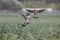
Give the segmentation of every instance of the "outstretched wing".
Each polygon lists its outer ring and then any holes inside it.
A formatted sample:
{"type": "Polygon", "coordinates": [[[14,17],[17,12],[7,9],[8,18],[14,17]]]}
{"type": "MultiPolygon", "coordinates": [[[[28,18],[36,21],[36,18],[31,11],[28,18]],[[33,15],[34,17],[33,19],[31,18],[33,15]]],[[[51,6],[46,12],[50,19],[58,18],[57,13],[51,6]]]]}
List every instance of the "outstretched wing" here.
{"type": "Polygon", "coordinates": [[[25,21],[26,19],[25,14],[24,16],[21,12],[20,14],[24,17],[25,21]]]}
{"type": "Polygon", "coordinates": [[[32,10],[27,9],[25,10],[31,13],[34,13],[34,10],[32,10]]]}
{"type": "Polygon", "coordinates": [[[40,13],[46,10],[44,9],[40,10],[37,10],[37,13],[40,13]]]}
{"type": "Polygon", "coordinates": [[[26,20],[26,17],[23,11],[21,10],[17,10],[20,15],[26,20]]]}
{"type": "MultiPolygon", "coordinates": [[[[44,9],[40,10],[35,10],[38,12],[36,13],[40,13],[46,10],[44,9]]],[[[34,13],[34,10],[26,9],[28,12],[33,13],[34,13]]]]}

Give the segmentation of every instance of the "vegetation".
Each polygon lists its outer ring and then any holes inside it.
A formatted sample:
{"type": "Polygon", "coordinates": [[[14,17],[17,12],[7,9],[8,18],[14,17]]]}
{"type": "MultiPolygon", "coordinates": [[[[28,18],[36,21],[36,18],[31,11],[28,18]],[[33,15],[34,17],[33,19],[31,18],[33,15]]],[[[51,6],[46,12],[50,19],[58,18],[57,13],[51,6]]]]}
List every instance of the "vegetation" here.
{"type": "Polygon", "coordinates": [[[22,9],[22,4],[16,0],[0,0],[0,10],[3,9],[8,9],[13,10],[22,9]]]}
{"type": "Polygon", "coordinates": [[[60,40],[60,14],[52,14],[54,13],[50,14],[39,14],[39,19],[33,19],[32,17],[30,24],[25,27],[23,27],[20,25],[18,24],[21,24],[24,20],[24,18],[20,15],[17,13],[18,14],[10,13],[11,14],[7,13],[4,13],[0,14],[0,40],[60,40]]]}
{"type": "Polygon", "coordinates": [[[14,9],[12,10],[22,9],[24,7],[37,8],[42,8],[40,7],[45,8],[50,8],[48,7],[55,9],[60,9],[60,5],[59,0],[24,0],[26,1],[22,0],[0,0],[0,10],[3,9],[14,9]],[[52,7],[52,5],[53,5],[53,6],[52,7]]]}

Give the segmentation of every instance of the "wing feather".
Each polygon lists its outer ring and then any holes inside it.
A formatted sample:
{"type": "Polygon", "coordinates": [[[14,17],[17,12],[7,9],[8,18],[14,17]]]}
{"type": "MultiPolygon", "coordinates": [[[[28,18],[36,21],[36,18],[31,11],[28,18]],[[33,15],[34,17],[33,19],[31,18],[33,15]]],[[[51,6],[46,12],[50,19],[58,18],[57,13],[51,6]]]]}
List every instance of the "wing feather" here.
{"type": "Polygon", "coordinates": [[[34,13],[34,10],[25,9],[29,12],[32,13],[34,13]]]}
{"type": "Polygon", "coordinates": [[[40,13],[46,10],[44,9],[42,10],[37,10],[37,13],[40,13]]]}
{"type": "MultiPolygon", "coordinates": [[[[37,13],[40,13],[46,10],[44,9],[40,10],[37,10],[37,13]]],[[[25,9],[29,12],[32,13],[34,13],[34,10],[25,9]]]]}

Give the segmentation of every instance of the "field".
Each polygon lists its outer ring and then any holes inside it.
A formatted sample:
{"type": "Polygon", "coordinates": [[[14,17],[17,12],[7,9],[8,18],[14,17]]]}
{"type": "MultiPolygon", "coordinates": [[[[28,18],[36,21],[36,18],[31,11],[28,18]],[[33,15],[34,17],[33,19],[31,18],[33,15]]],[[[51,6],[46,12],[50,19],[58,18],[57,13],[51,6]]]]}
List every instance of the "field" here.
{"type": "Polygon", "coordinates": [[[39,14],[39,19],[35,19],[31,18],[31,20],[30,24],[29,24],[25,27],[20,26],[22,25],[17,25],[23,23],[24,22],[24,18],[18,13],[0,13],[0,40],[60,40],[60,14],[52,14],[54,13],[50,14],[39,14]]]}

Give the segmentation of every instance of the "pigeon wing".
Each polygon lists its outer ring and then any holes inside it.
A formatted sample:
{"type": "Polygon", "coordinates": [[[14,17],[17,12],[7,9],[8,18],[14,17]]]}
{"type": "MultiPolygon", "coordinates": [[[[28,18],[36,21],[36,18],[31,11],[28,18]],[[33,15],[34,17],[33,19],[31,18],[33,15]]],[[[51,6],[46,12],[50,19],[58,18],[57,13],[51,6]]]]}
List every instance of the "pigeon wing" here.
{"type": "Polygon", "coordinates": [[[42,10],[37,10],[37,13],[40,13],[46,10],[44,9],[42,10]]]}
{"type": "Polygon", "coordinates": [[[32,13],[34,13],[34,10],[25,9],[29,12],[32,13]]]}

